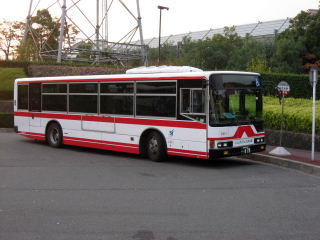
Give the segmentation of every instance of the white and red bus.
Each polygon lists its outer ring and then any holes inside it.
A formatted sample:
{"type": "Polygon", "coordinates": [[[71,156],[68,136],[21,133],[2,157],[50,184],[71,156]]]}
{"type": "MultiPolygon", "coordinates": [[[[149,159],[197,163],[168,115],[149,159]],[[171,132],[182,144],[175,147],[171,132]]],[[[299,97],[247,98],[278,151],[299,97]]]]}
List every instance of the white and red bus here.
{"type": "Polygon", "coordinates": [[[20,134],[26,137],[47,141],[52,147],[59,147],[63,145],[73,145],[145,155],[156,161],[164,160],[167,155],[173,155],[207,159],[212,159],[256,152],[265,150],[265,134],[263,126],[262,101],[262,84],[259,73],[226,71],[194,71],[194,68],[134,68],[126,74],[110,75],[55,77],[27,78],[15,80],[14,93],[15,129],[20,134]]]}

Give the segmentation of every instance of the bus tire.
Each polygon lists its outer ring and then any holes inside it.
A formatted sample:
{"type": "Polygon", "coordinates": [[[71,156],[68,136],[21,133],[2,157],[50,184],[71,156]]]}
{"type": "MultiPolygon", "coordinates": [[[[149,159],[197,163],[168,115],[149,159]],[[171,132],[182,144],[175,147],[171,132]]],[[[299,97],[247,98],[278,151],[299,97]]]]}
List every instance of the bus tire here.
{"type": "Polygon", "coordinates": [[[146,152],[149,159],[153,161],[160,162],[165,161],[167,157],[166,150],[166,145],[160,133],[156,132],[151,132],[148,136],[147,141],[146,152]]]}
{"type": "Polygon", "coordinates": [[[48,144],[52,147],[59,148],[62,146],[63,140],[63,135],[62,130],[59,124],[57,123],[51,123],[48,128],[47,131],[46,136],[48,144]]]}

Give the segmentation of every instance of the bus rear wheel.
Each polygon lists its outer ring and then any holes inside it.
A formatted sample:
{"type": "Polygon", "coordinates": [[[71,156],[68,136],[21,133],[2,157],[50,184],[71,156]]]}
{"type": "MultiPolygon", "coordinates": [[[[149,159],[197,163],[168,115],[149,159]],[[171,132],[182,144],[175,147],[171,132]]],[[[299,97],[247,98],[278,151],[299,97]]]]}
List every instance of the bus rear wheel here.
{"type": "Polygon", "coordinates": [[[51,123],[48,128],[47,131],[46,135],[48,144],[53,147],[58,148],[62,146],[63,138],[62,130],[58,123],[51,123]]]}
{"type": "Polygon", "coordinates": [[[161,135],[157,132],[151,132],[148,136],[146,150],[148,158],[154,161],[158,162],[165,161],[167,157],[166,150],[166,146],[164,141],[161,135]]]}

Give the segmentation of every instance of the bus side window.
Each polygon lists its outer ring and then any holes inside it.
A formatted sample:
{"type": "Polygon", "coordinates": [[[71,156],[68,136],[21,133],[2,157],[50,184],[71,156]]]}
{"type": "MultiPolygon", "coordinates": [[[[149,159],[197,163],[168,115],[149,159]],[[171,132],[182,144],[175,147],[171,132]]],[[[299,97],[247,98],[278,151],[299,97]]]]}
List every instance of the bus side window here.
{"type": "Polygon", "coordinates": [[[30,83],[29,86],[29,111],[41,111],[41,83],[30,83]]]}
{"type": "Polygon", "coordinates": [[[23,84],[25,85],[18,85],[18,98],[17,96],[18,107],[16,108],[23,110],[28,110],[28,84],[23,84]]]}

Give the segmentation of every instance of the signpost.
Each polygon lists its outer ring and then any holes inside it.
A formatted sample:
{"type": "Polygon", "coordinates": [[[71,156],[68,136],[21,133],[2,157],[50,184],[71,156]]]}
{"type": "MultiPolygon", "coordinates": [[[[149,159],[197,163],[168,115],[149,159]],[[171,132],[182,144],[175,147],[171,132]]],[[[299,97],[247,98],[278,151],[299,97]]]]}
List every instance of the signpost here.
{"type": "Polygon", "coordinates": [[[282,138],[283,124],[284,106],[285,100],[284,102],[284,97],[288,95],[289,95],[290,91],[290,87],[288,83],[284,81],[283,81],[279,83],[277,87],[279,95],[281,96],[281,104],[282,108],[281,121],[280,138],[280,147],[282,147],[282,138]]]}
{"type": "Polygon", "coordinates": [[[282,136],[283,126],[284,120],[283,122],[284,112],[284,106],[285,100],[284,102],[284,97],[290,94],[291,88],[290,90],[290,85],[286,82],[285,81],[281,81],[277,86],[276,88],[281,99],[280,103],[282,108],[281,121],[280,138],[280,142],[279,144],[280,146],[272,150],[270,153],[271,154],[279,156],[286,156],[291,155],[286,149],[282,147],[282,136]]]}
{"type": "Polygon", "coordinates": [[[316,125],[315,127],[316,113],[316,87],[318,79],[318,68],[314,66],[310,69],[309,79],[311,86],[312,84],[313,90],[313,110],[312,127],[312,147],[311,156],[311,160],[314,160],[315,146],[315,131],[316,125]]]}

